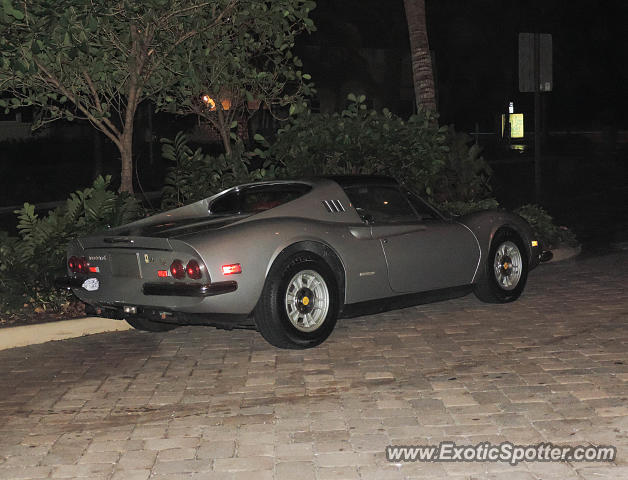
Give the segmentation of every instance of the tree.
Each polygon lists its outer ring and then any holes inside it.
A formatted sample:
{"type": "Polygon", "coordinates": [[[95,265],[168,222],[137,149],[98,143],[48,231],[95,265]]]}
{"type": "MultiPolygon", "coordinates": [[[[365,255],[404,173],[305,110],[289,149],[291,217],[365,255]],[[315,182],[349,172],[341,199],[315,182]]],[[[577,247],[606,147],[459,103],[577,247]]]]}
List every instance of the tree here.
{"type": "Polygon", "coordinates": [[[195,38],[201,40],[200,31],[226,24],[229,12],[235,8],[235,0],[219,2],[221,8],[210,9],[203,0],[145,0],[141,2],[73,0],[36,0],[16,2],[15,8],[9,0],[3,0],[3,9],[0,13],[1,39],[0,90],[9,91],[13,98],[3,100],[3,104],[13,107],[32,105],[41,108],[35,127],[60,118],[88,120],[115,144],[121,155],[121,191],[132,192],[132,144],[135,113],[142,100],[167,92],[176,79],[176,73],[180,66],[176,56],[195,38]]]}
{"type": "Polygon", "coordinates": [[[297,35],[304,31],[311,32],[315,27],[308,14],[317,5],[311,0],[288,0],[254,1],[240,2],[243,7],[238,9],[237,27],[226,32],[217,30],[209,33],[208,45],[212,45],[210,65],[196,60],[208,56],[208,46],[197,44],[187,52],[187,61],[192,69],[187,76],[181,77],[176,92],[177,113],[184,114],[193,113],[211,124],[219,133],[226,153],[231,154],[231,142],[235,135],[232,130],[261,107],[273,113],[279,108],[293,104],[311,93],[310,76],[301,71],[302,63],[291,51],[297,35]]]}
{"type": "Polygon", "coordinates": [[[280,0],[269,2],[250,0],[15,0],[2,0],[0,11],[0,91],[8,92],[8,96],[0,100],[0,106],[11,108],[30,105],[39,107],[41,113],[35,127],[60,118],[86,120],[105,134],[118,148],[121,158],[121,191],[133,192],[132,176],[133,168],[132,145],[135,114],[141,102],[149,98],[160,108],[178,112],[177,101],[186,101],[185,96],[193,90],[188,86],[200,82],[198,72],[213,71],[211,78],[219,78],[222,73],[215,68],[230,51],[229,45],[236,39],[240,42],[266,43],[277,41],[276,49],[281,49],[280,35],[267,30],[273,26],[259,21],[251,15],[259,13],[258,5],[284,6],[283,15],[297,28],[306,21],[312,2],[304,0],[280,0]]]}
{"type": "Polygon", "coordinates": [[[404,5],[409,34],[415,96],[417,108],[421,108],[436,113],[436,100],[432,62],[427,33],[425,0],[404,0],[404,5]]]}

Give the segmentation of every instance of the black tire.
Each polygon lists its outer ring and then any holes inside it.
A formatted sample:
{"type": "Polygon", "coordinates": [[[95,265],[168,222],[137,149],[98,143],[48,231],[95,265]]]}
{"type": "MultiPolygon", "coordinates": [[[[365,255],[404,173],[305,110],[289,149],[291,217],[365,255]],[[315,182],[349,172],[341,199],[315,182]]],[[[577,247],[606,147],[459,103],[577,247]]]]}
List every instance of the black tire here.
{"type": "Polygon", "coordinates": [[[309,252],[301,252],[291,256],[283,261],[275,262],[268,275],[262,294],[254,311],[255,324],[266,341],[279,348],[294,349],[312,348],[322,343],[332,333],[337,320],[339,309],[339,298],[338,283],[330,266],[318,256],[309,252]],[[320,294],[310,291],[307,283],[297,292],[292,281],[298,276],[312,279],[312,284],[320,294]],[[301,313],[306,320],[318,314],[318,319],[309,327],[303,324],[296,326],[302,318],[296,318],[296,323],[290,320],[290,314],[293,318],[301,316],[297,311],[301,313]],[[325,303],[324,288],[327,288],[327,300],[325,303]],[[316,276],[308,277],[309,272],[316,272],[316,276]],[[293,305],[304,309],[303,311],[294,309],[293,305]],[[327,306],[326,312],[322,307],[326,302],[327,306]],[[319,310],[325,313],[313,312],[319,310]],[[301,301],[297,300],[301,295],[301,301]]]}
{"type": "Polygon", "coordinates": [[[477,298],[488,303],[506,303],[514,301],[519,298],[525,287],[527,279],[529,266],[528,257],[523,242],[517,234],[509,230],[502,230],[497,232],[492,241],[488,256],[484,263],[482,275],[474,287],[474,292],[477,298]],[[510,254],[503,255],[502,247],[510,254]],[[516,267],[518,262],[521,267],[516,267]],[[517,268],[521,269],[519,274],[517,268]],[[520,258],[517,259],[517,252],[520,258]]]}
{"type": "Polygon", "coordinates": [[[169,331],[175,329],[178,325],[174,324],[159,322],[147,319],[143,317],[132,317],[124,319],[133,327],[138,330],[144,331],[155,332],[160,332],[169,331]]]}

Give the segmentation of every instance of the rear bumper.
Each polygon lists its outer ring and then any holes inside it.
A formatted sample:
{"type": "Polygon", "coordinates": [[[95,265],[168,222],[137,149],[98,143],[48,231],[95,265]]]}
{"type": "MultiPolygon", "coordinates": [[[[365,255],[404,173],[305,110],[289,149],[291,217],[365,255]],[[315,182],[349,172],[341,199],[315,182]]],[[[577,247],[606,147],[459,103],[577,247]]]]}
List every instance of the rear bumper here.
{"type": "Polygon", "coordinates": [[[144,295],[165,296],[207,297],[219,295],[236,291],[238,286],[236,281],[225,281],[206,284],[186,283],[144,283],[143,290],[144,295]]]}
{"type": "MultiPolygon", "coordinates": [[[[237,281],[224,281],[204,284],[196,283],[144,283],[142,286],[142,294],[149,296],[173,296],[202,298],[230,293],[237,290],[238,286],[237,281]]],[[[85,281],[88,277],[78,276],[63,276],[55,279],[55,284],[58,288],[73,289],[82,289],[85,281]]]]}
{"type": "Polygon", "coordinates": [[[134,313],[126,312],[124,306],[119,305],[95,303],[97,304],[86,304],[86,311],[89,315],[124,320],[131,318],[138,317],[157,322],[178,325],[196,325],[211,326],[224,329],[245,328],[247,329],[254,328],[254,323],[249,314],[201,313],[185,313],[147,306],[134,306],[134,313]]]}

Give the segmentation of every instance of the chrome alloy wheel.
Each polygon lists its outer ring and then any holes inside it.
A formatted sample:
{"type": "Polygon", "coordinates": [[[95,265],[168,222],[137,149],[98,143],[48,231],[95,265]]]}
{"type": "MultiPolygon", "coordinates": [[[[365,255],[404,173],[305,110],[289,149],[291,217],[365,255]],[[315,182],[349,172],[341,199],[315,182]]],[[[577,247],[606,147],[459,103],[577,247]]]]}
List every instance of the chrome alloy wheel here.
{"type": "Polygon", "coordinates": [[[288,318],[293,326],[298,330],[304,332],[312,332],[319,328],[324,321],[328,313],[330,296],[328,287],[322,276],[317,272],[313,270],[302,270],[293,276],[288,285],[285,296],[285,307],[288,318]]]}
{"type": "Polygon", "coordinates": [[[500,288],[504,290],[511,290],[515,289],[520,281],[523,269],[523,263],[522,256],[516,244],[510,241],[504,241],[498,248],[495,254],[494,267],[495,278],[500,288]]]}

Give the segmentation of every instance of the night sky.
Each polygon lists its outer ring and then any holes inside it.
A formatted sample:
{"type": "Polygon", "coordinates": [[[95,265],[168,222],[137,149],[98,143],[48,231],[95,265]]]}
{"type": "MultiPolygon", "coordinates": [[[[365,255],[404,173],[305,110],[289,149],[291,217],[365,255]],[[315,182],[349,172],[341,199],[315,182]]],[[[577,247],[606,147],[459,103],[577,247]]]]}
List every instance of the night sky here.
{"type": "MultiPolygon", "coordinates": [[[[602,2],[536,0],[532,1],[492,0],[427,0],[429,42],[433,51],[441,121],[471,130],[477,121],[483,129],[492,128],[497,114],[505,111],[509,101],[515,101],[515,110],[532,115],[533,94],[518,92],[518,33],[539,31],[553,35],[554,91],[544,96],[548,124],[551,129],[598,129],[610,126],[628,128],[628,117],[626,113],[628,72],[626,26],[628,18],[628,2],[617,0],[602,2]]],[[[399,113],[407,114],[413,105],[399,96],[399,91],[411,85],[410,71],[401,66],[409,51],[406,23],[402,0],[319,0],[313,16],[319,32],[301,39],[297,49],[305,61],[304,70],[312,73],[317,86],[340,91],[341,87],[361,89],[369,96],[378,95],[383,103],[399,113]],[[385,75],[369,75],[367,49],[386,49],[385,75]],[[312,55],[312,47],[321,49],[312,55]]]]}

